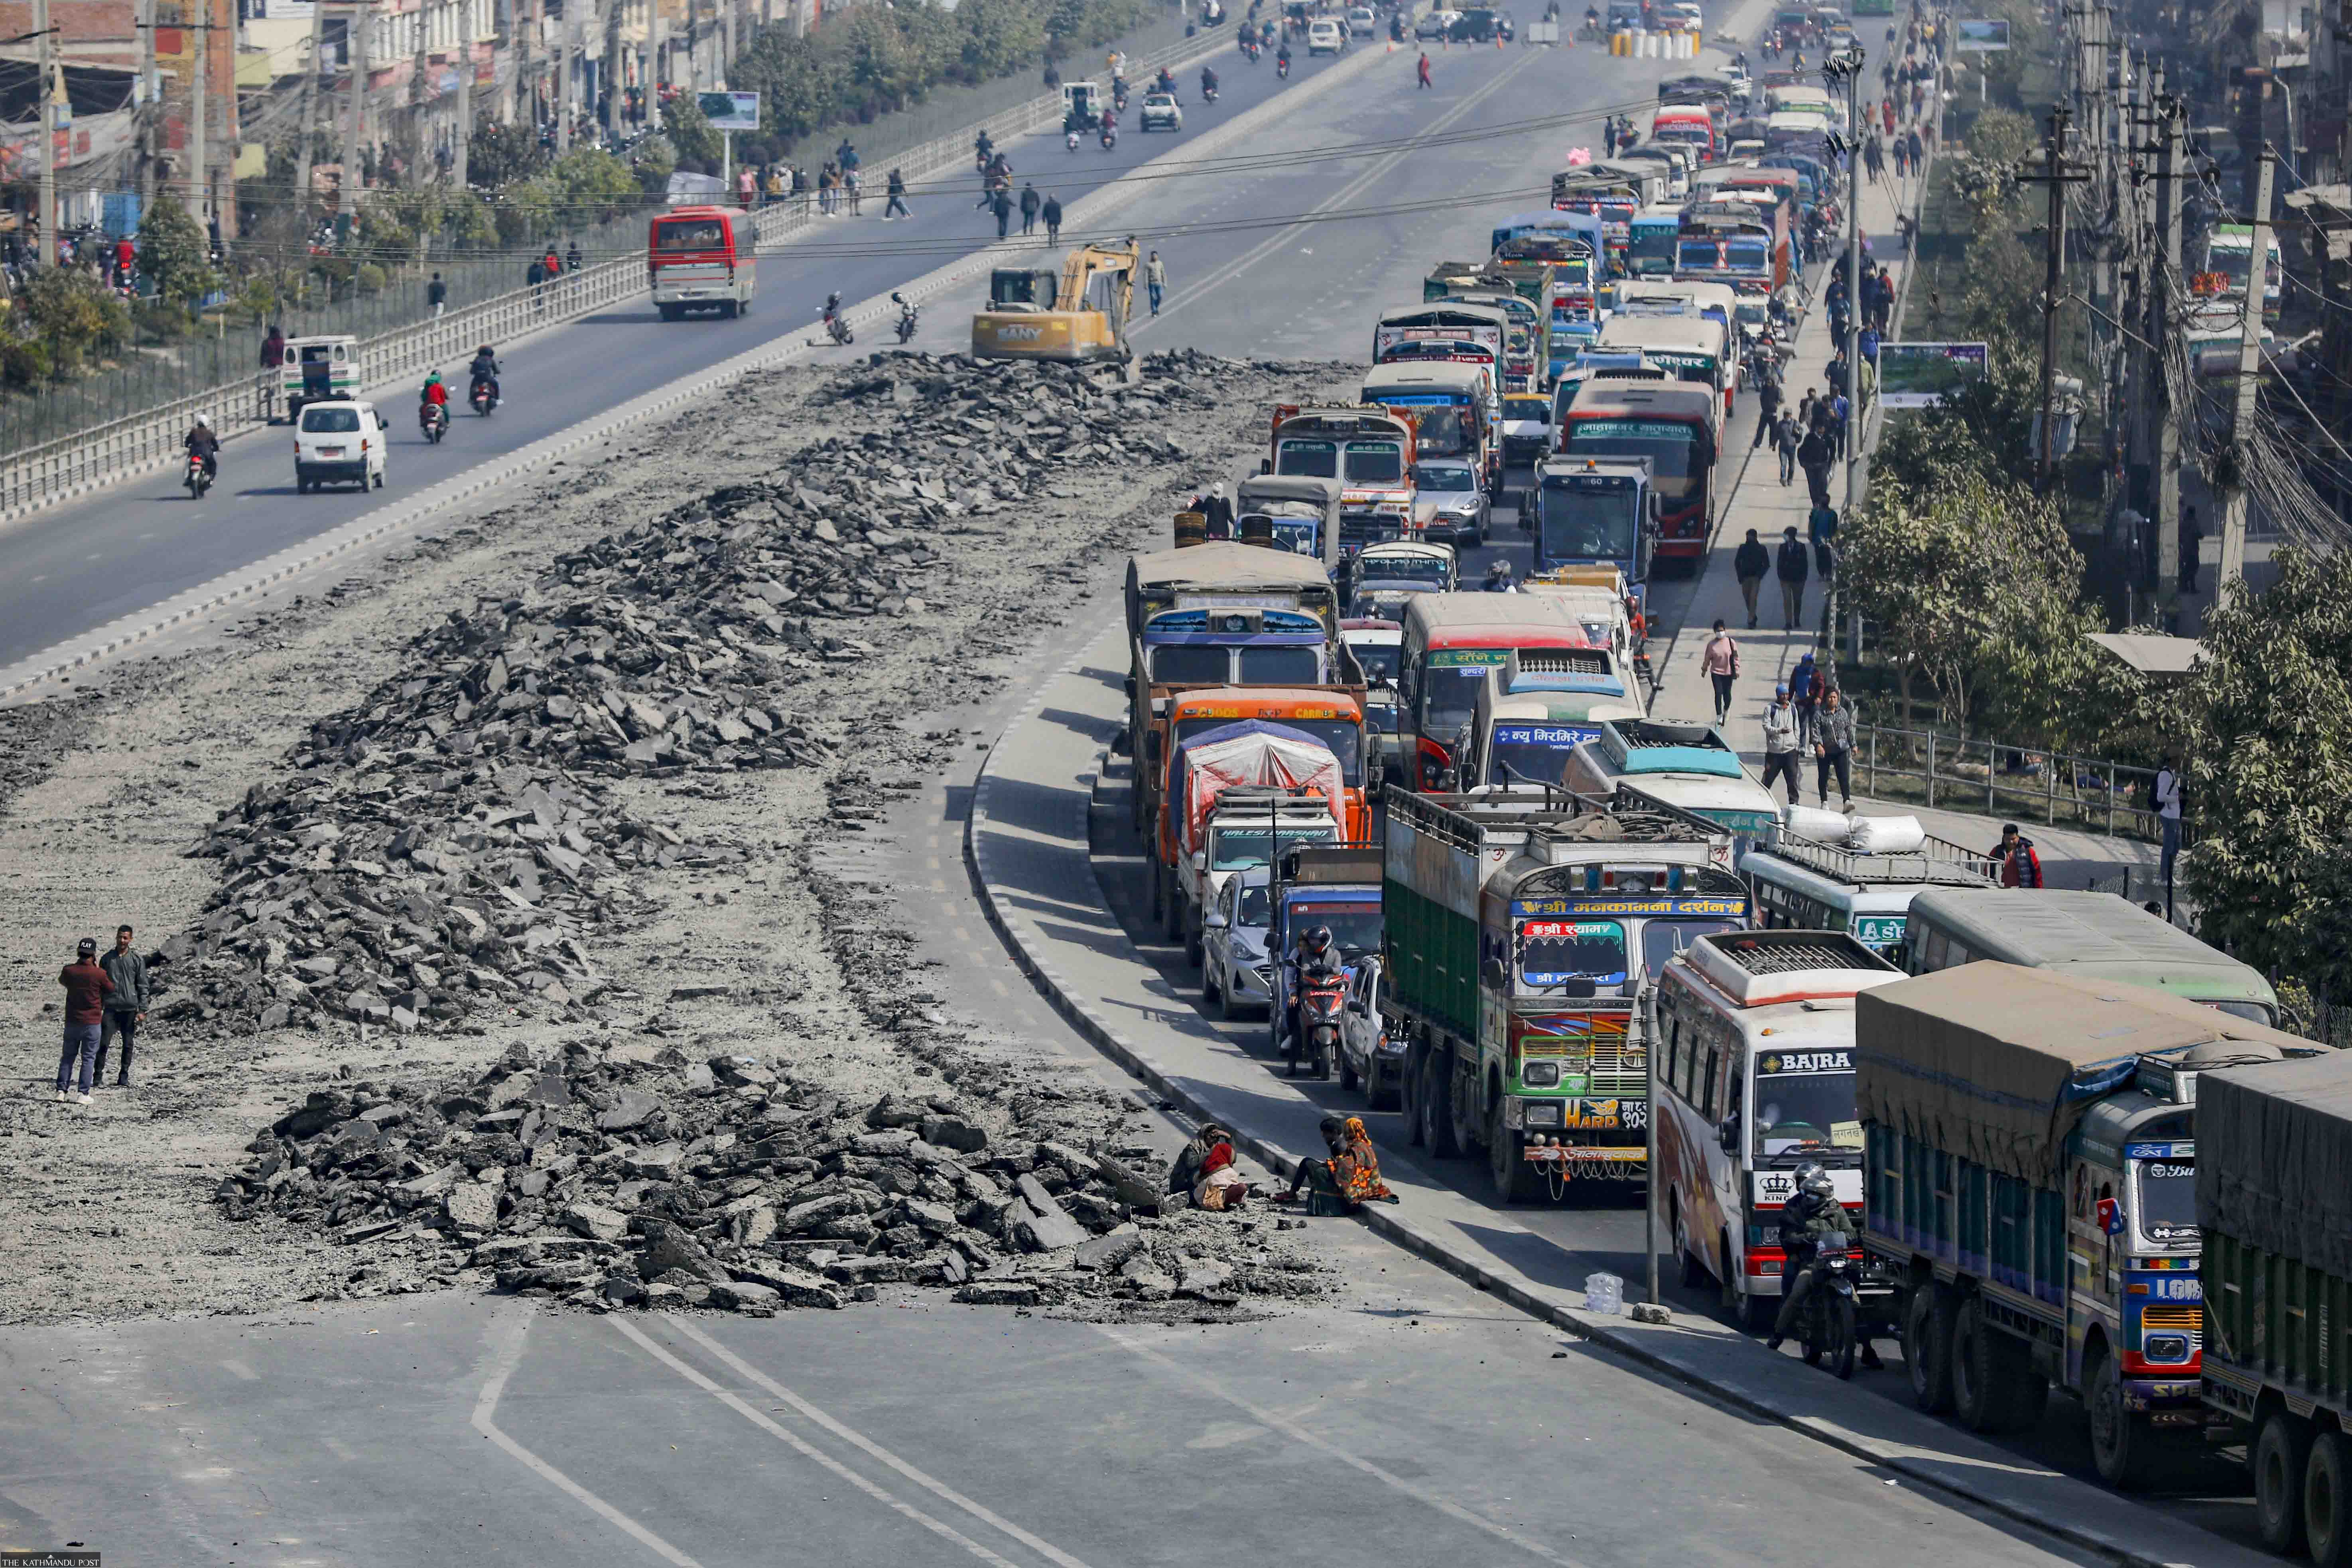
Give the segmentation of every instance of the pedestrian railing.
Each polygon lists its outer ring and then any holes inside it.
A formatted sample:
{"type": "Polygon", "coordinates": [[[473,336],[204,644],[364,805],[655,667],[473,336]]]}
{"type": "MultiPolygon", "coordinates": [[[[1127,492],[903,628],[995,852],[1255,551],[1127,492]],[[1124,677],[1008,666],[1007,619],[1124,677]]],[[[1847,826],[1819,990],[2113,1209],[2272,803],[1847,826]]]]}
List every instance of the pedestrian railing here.
{"type": "MultiPolygon", "coordinates": [[[[0,458],[0,521],[6,521],[177,458],[194,415],[204,414],[223,440],[267,424],[278,416],[278,371],[257,371],[253,377],[212,386],[0,458]]],[[[372,387],[441,366],[454,368],[481,343],[506,344],[523,334],[574,320],[649,290],[645,258],[627,256],[366,339],[358,345],[361,384],[372,387]]],[[[961,165],[971,167],[973,142],[982,131],[999,141],[1059,125],[1064,109],[1057,92],[1045,94],[898,154],[893,160],[910,185],[961,165]]],[[[774,246],[817,221],[813,193],[762,206],[754,220],[761,247],[774,246]]],[[[1132,58],[1137,80],[1163,65],[1172,68],[1231,46],[1231,30],[1223,29],[1132,58]]],[[[867,189],[860,196],[883,200],[879,190],[867,189]]]]}
{"type": "Polygon", "coordinates": [[[2001,742],[1967,739],[1934,731],[1856,723],[1853,763],[1864,793],[1878,800],[1915,801],[1926,806],[2073,827],[2154,841],[2162,837],[2156,812],[2149,806],[2156,770],[2001,742]]]}

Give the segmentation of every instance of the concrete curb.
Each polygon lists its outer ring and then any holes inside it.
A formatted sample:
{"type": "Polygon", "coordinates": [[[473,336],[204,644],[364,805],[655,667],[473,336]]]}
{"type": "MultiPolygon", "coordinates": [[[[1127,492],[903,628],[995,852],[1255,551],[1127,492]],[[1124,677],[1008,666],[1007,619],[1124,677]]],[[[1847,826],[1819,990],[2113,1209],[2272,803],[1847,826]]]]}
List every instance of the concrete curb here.
{"type": "MultiPolygon", "coordinates": [[[[529,474],[573,451],[672,410],[750,374],[795,362],[834,344],[822,341],[822,322],[814,321],[793,335],[679,379],[606,413],[466,472],[417,496],[370,513],[296,546],[0,669],[0,703],[94,664],[419,521],[447,507],[529,474]]],[[[1370,51],[1339,61],[1284,91],[1132,170],[1069,206],[1064,226],[1069,231],[1101,223],[1144,191],[1151,172],[1167,163],[1192,161],[1250,135],[1306,100],[1367,71],[1384,53],[1370,51]]],[[[1008,239],[982,247],[902,287],[898,292],[917,303],[985,274],[1002,256],[1035,253],[1034,243],[1008,239]]],[[[868,298],[844,311],[853,327],[876,328],[895,317],[887,293],[868,298]]]]}
{"type": "MultiPolygon", "coordinates": [[[[1645,1341],[1683,1331],[1670,1328],[1629,1332],[1620,1320],[1594,1317],[1564,1305],[1515,1274],[1498,1272],[1419,1228],[1394,1209],[1373,1205],[1360,1211],[1362,1222],[1383,1238],[1553,1328],[1626,1357],[1657,1374],[1759,1420],[1787,1428],[1953,1500],[1982,1510],[2126,1568],[2179,1568],[2175,1560],[2138,1550],[2092,1530],[2044,1516],[2021,1504],[1956,1485],[1908,1454],[1818,1418],[1779,1410],[1764,1393],[1700,1373],[1672,1360],[1645,1341]]],[[[1048,955],[1030,949],[1007,914],[980,831],[989,818],[1000,752],[1019,728],[1041,716],[1042,696],[1013,718],[992,744],[975,780],[963,837],[967,870],[988,921],[1018,967],[1052,1007],[1093,1046],[1196,1121],[1209,1120],[1213,1113],[1146,1049],[1102,1017],[1061,977],[1048,955]]],[[[1300,1156],[1222,1114],[1243,1151],[1271,1171],[1288,1170],[1300,1156]]],[[[1107,751],[1079,784],[1088,810],[1105,771],[1107,751]]],[[[1121,929],[1097,884],[1089,898],[1112,929],[1121,929]]],[[[1040,681],[1041,689],[1086,662],[1082,654],[1040,681]]],[[[1083,811],[1077,835],[1091,845],[1083,811]]]]}

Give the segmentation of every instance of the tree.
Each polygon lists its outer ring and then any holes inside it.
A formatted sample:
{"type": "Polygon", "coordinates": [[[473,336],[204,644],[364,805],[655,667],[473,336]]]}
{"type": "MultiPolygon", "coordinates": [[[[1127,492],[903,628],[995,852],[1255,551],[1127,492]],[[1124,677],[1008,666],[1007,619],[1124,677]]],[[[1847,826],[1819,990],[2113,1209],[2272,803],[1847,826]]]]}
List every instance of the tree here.
{"type": "Polygon", "coordinates": [[[707,161],[715,166],[725,153],[721,134],[712,129],[692,95],[681,92],[663,107],[663,133],[669,142],[681,166],[694,166],[707,161]]]}
{"type": "Polygon", "coordinates": [[[210,262],[208,236],[174,196],[160,192],[142,220],[137,239],[139,268],[153,283],[163,300],[173,305],[194,305],[219,285],[210,262]]]}
{"type": "Polygon", "coordinates": [[[2203,935],[2259,968],[2273,967],[2343,996],[2352,985],[2352,944],[2345,941],[2346,900],[2352,890],[2352,555],[2315,559],[2284,549],[2276,557],[2279,583],[2259,598],[2239,588],[2203,619],[2201,656],[2187,689],[2187,805],[2197,824],[2198,840],[2184,862],[2187,885],[2200,910],[2203,935]]]}
{"type": "Polygon", "coordinates": [[[44,374],[64,380],[83,369],[89,360],[120,344],[130,332],[130,314],[122,301],[97,276],[79,268],[48,268],[31,272],[18,295],[34,342],[11,353],[10,376],[29,384],[44,374]]]}

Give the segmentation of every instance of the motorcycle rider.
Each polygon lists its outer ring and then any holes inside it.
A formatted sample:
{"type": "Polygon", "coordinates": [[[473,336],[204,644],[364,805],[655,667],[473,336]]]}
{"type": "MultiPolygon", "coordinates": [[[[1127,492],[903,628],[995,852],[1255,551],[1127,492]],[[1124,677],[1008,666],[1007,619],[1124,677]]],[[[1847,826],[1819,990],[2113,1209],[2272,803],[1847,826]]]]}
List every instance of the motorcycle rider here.
{"type": "Polygon", "coordinates": [[[1169,68],[1162,66],[1153,84],[1153,89],[1173,95],[1176,90],[1176,83],[1169,68]]]}
{"type": "Polygon", "coordinates": [[[1297,1039],[1299,1034],[1298,1006],[1306,976],[1310,973],[1320,973],[1338,969],[1338,956],[1331,930],[1319,924],[1302,932],[1286,961],[1288,984],[1286,989],[1285,1036],[1286,1040],[1297,1039]]]}
{"type": "MultiPolygon", "coordinates": [[[[1852,1235],[1854,1222],[1835,1196],[1833,1182],[1826,1168],[1818,1162],[1806,1161],[1793,1173],[1797,1192],[1783,1206],[1779,1224],[1779,1240],[1785,1258],[1782,1273],[1786,1292],[1766,1348],[1777,1351],[1801,1321],[1806,1299],[1816,1287],[1813,1268],[1822,1237],[1832,1234],[1852,1235]]],[[[1867,1335],[1858,1329],[1863,1364],[1874,1368],[1883,1364],[1867,1335]]]]}
{"type": "Polygon", "coordinates": [[[892,291],[890,300],[900,307],[898,319],[900,342],[906,341],[912,336],[913,323],[917,317],[917,308],[912,302],[906,300],[898,291],[892,291]]]}
{"type": "Polygon", "coordinates": [[[499,378],[500,368],[491,345],[484,344],[479,347],[469,365],[469,400],[472,389],[486,387],[490,400],[495,403],[500,400],[499,378]]]}
{"type": "Polygon", "coordinates": [[[1201,73],[1201,86],[1203,101],[1213,100],[1217,94],[1219,83],[1213,69],[1204,65],[1201,73]]]}
{"type": "Polygon", "coordinates": [[[430,373],[420,393],[420,416],[424,418],[423,410],[429,407],[438,406],[441,411],[439,417],[446,420],[448,397],[447,392],[436,368],[430,373]]]}
{"type": "Polygon", "coordinates": [[[1291,66],[1291,58],[1286,37],[1278,47],[1276,58],[1278,72],[1286,77],[1291,66]]]}
{"type": "Polygon", "coordinates": [[[1596,6],[1589,5],[1584,16],[1586,31],[1589,36],[1597,36],[1600,30],[1600,15],[1596,6]]]}
{"type": "Polygon", "coordinates": [[[184,447],[188,455],[199,457],[203,459],[205,479],[209,481],[216,476],[219,441],[206,416],[200,413],[194,416],[192,426],[184,438],[184,447]]]}
{"type": "Polygon", "coordinates": [[[1512,567],[1507,560],[1498,559],[1490,563],[1483,586],[1484,591],[1496,593],[1511,593],[1516,591],[1512,579],[1512,567]]]}

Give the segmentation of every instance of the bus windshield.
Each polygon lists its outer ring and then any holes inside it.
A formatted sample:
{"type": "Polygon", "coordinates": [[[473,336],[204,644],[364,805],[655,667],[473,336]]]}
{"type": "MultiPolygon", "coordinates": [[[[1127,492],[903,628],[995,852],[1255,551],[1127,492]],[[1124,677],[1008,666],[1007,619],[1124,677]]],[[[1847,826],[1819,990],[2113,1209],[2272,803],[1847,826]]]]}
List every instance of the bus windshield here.
{"type": "Polygon", "coordinates": [[[1566,560],[1632,560],[1636,553],[1640,493],[1631,484],[1605,489],[1555,482],[1546,482],[1539,493],[1540,535],[1538,545],[1538,557],[1547,563],[1566,560]]]}
{"type": "Polygon", "coordinates": [[[1675,264],[1676,232],[1673,224],[1651,225],[1638,222],[1633,226],[1628,253],[1629,267],[1635,272],[1668,271],[1675,264]]]}
{"type": "Polygon", "coordinates": [[[1855,1082],[1849,1049],[1813,1051],[1761,1051],[1754,1060],[1752,1151],[1758,1160],[1817,1155],[1832,1149],[1861,1149],[1864,1142],[1856,1105],[1855,1082]]]}
{"type": "Polygon", "coordinates": [[[1479,782],[1491,785],[1529,784],[1561,785],[1569,753],[1580,742],[1599,733],[1596,728],[1577,725],[1511,721],[1496,723],[1489,734],[1487,776],[1479,782]]]}
{"type": "Polygon", "coordinates": [[[1433,400],[1412,404],[1405,410],[1418,419],[1417,450],[1422,457],[1463,457],[1472,452],[1465,402],[1462,404],[1433,400]]]}
{"type": "Polygon", "coordinates": [[[1694,490],[1699,433],[1696,426],[1671,420],[1605,417],[1578,418],[1572,416],[1565,447],[1566,456],[1620,456],[1650,458],[1654,486],[1663,496],[1682,498],[1694,490]]]}
{"type": "Polygon", "coordinates": [[[659,223],[656,229],[656,249],[664,252],[686,252],[726,249],[728,242],[725,223],[716,218],[671,220],[659,223]]]}
{"type": "Polygon", "coordinates": [[[1628,994],[1630,984],[1625,929],[1614,920],[1528,920],[1518,922],[1517,969],[1522,994],[1559,994],[1575,981],[1591,981],[1595,995],[1617,996],[1628,994]]]}

